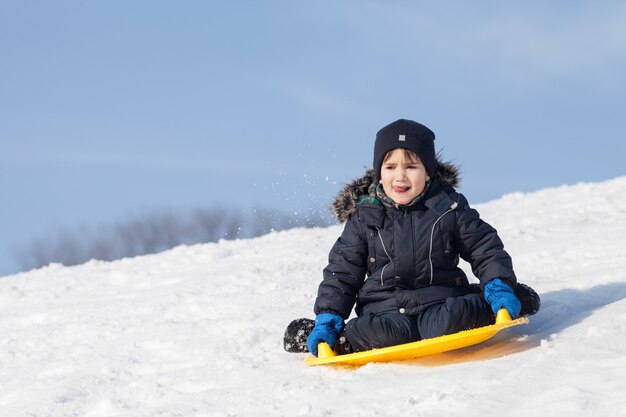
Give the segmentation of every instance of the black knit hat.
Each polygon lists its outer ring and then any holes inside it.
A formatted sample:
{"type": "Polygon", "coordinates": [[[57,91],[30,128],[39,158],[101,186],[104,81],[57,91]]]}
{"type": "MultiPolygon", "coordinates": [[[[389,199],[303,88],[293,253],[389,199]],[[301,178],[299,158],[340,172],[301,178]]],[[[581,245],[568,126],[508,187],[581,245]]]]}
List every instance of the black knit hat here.
{"type": "Polygon", "coordinates": [[[435,151],[434,146],[435,135],[428,127],[413,121],[404,119],[400,119],[379,130],[376,136],[374,151],[374,172],[375,180],[380,180],[380,173],[384,157],[390,151],[397,148],[402,148],[410,150],[416,153],[425,167],[429,176],[433,176],[437,166],[435,151]]]}

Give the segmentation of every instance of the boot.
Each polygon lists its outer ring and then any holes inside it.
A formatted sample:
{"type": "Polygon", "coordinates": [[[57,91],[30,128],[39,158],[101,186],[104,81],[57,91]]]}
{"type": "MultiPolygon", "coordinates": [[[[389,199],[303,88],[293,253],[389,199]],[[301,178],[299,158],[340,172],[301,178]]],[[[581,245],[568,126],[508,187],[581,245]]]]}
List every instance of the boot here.
{"type": "MultiPolygon", "coordinates": [[[[307,345],[307,339],[315,325],[315,321],[307,318],[300,318],[292,321],[288,326],[285,332],[283,342],[284,348],[287,352],[298,353],[309,352],[307,345]]],[[[345,335],[345,328],[338,339],[331,348],[338,355],[352,353],[352,348],[345,335]]]]}
{"type": "Polygon", "coordinates": [[[521,309],[520,316],[527,316],[535,314],[539,311],[541,302],[540,297],[532,288],[524,284],[518,283],[514,291],[515,296],[520,300],[521,304],[521,309]]]}
{"type": "Polygon", "coordinates": [[[288,352],[297,353],[308,352],[307,339],[312,330],[315,325],[315,321],[307,318],[300,318],[292,321],[288,326],[285,332],[283,341],[284,349],[288,352]]]}

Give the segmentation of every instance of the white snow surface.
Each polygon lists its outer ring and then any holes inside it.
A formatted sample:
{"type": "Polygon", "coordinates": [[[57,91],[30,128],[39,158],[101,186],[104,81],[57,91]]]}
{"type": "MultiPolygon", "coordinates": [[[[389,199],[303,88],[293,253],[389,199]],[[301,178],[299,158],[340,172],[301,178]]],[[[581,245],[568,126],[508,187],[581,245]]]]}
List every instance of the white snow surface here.
{"type": "Polygon", "coordinates": [[[75,267],[54,266],[0,278],[0,416],[445,416],[626,416],[626,176],[607,181],[546,189],[528,194],[516,193],[477,207],[483,218],[497,228],[512,256],[519,280],[534,287],[542,296],[542,310],[526,325],[506,330],[481,345],[407,362],[368,365],[358,368],[308,367],[302,361],[306,355],[283,352],[282,339],[285,326],[294,318],[313,316],[312,306],[329,250],[341,231],[341,226],[318,229],[296,229],[251,239],[178,247],[164,253],[111,262],[94,261],[75,267]]]}

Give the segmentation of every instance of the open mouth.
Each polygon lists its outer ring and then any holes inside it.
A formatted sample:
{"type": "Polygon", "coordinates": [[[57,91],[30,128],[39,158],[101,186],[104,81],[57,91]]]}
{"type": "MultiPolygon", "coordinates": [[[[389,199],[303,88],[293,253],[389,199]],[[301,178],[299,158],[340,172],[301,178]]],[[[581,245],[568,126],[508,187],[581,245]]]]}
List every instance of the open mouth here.
{"type": "Polygon", "coordinates": [[[393,186],[393,188],[394,192],[399,193],[403,193],[408,191],[411,187],[409,186],[393,186]]]}

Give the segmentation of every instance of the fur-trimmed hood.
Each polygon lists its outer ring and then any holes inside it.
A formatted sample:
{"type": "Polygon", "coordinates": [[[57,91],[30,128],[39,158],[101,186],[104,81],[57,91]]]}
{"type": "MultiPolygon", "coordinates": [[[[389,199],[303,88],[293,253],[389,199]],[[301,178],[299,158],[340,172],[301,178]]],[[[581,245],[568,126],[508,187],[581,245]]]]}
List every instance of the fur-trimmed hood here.
{"type": "MultiPolygon", "coordinates": [[[[373,169],[367,169],[365,175],[345,185],[343,189],[338,194],[334,202],[331,206],[331,211],[339,222],[344,223],[357,209],[356,202],[360,196],[368,194],[368,190],[374,179],[374,173],[373,169]]],[[[434,177],[439,179],[442,184],[457,188],[460,183],[460,172],[458,167],[449,162],[443,162],[437,159],[437,166],[434,177]]]]}

